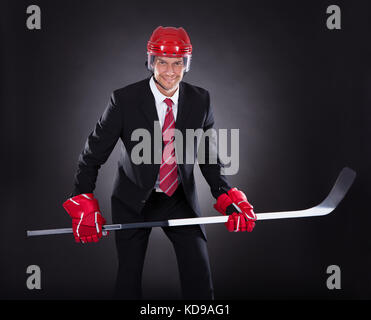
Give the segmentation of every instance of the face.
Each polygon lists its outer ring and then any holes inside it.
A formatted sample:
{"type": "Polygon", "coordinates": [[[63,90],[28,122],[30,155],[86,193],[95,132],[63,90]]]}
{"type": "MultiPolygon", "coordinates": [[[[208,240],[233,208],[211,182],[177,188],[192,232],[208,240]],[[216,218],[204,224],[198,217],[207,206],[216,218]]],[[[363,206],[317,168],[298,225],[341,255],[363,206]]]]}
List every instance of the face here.
{"type": "Polygon", "coordinates": [[[185,67],[183,62],[183,58],[166,57],[162,57],[156,56],[154,60],[154,74],[155,78],[160,85],[159,89],[163,94],[168,95],[174,93],[176,90],[183,77],[185,67]]]}

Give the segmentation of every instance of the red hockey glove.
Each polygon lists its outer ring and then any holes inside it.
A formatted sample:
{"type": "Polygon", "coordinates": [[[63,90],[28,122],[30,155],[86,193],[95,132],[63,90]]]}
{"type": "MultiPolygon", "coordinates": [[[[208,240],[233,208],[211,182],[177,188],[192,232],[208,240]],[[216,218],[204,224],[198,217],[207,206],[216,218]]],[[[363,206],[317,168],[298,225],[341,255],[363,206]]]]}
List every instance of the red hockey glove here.
{"type": "Polygon", "coordinates": [[[229,219],[228,220],[225,224],[229,232],[237,232],[241,231],[242,232],[246,231],[251,232],[255,226],[255,222],[250,221],[245,218],[244,214],[234,212],[233,214],[229,215],[229,219]]]}
{"type": "Polygon", "coordinates": [[[221,213],[225,215],[229,215],[229,219],[225,224],[228,230],[237,232],[240,231],[246,231],[251,232],[255,226],[256,216],[251,205],[248,201],[244,193],[236,188],[232,188],[226,193],[219,196],[217,200],[216,204],[214,204],[214,208],[221,213]],[[240,212],[236,212],[238,210],[233,206],[236,205],[240,212]]]}
{"type": "MultiPolygon", "coordinates": [[[[78,195],[69,199],[63,203],[63,207],[72,218],[72,225],[75,241],[84,243],[89,242],[98,242],[102,235],[102,226],[106,224],[106,220],[102,216],[100,212],[98,201],[94,197],[92,193],[78,195]]],[[[104,231],[104,235],[108,235],[108,232],[104,231]]]]}

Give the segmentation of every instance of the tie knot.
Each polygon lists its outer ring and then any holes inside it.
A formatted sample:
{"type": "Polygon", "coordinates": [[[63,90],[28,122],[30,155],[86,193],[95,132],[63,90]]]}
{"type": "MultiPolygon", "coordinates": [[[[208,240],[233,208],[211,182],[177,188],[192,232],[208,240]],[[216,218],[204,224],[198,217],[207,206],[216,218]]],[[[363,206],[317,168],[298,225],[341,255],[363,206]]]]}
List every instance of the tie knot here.
{"type": "Polygon", "coordinates": [[[171,99],[167,98],[163,101],[167,104],[167,105],[170,109],[171,108],[173,103],[173,101],[171,99]]]}

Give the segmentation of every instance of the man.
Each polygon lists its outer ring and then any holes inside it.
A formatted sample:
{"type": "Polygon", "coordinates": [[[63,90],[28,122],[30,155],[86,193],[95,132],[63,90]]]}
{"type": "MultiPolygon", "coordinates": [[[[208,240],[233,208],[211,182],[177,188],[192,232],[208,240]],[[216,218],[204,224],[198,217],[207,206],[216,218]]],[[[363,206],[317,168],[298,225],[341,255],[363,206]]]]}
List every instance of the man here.
{"type": "MultiPolygon", "coordinates": [[[[192,51],[192,46],[188,35],[183,28],[165,27],[158,27],[153,33],[147,45],[147,67],[153,73],[149,78],[114,91],[108,106],[88,138],[84,149],[79,158],[72,196],[63,205],[72,218],[72,222],[75,240],[82,243],[98,241],[102,236],[102,227],[106,222],[101,214],[98,202],[93,193],[99,168],[107,159],[120,138],[123,144],[111,201],[113,223],[124,223],[193,217],[201,215],[197,197],[193,171],[195,162],[187,163],[178,154],[186,155],[189,144],[177,145],[175,139],[175,128],[185,136],[185,129],[201,129],[205,131],[213,127],[214,121],[208,91],[181,81],[184,74],[189,71],[192,51]],[[131,154],[137,142],[131,139],[133,133],[138,128],[147,129],[151,137],[151,163],[134,164],[131,154]],[[156,148],[155,137],[156,124],[162,134],[162,146],[156,148]],[[152,161],[160,154],[161,163],[152,161]]],[[[170,227],[162,228],[175,248],[181,282],[182,294],[183,299],[213,299],[213,289],[204,226],[194,226],[170,227]]],[[[124,299],[141,299],[141,280],[145,254],[151,228],[142,228],[116,232],[115,237],[119,263],[116,287],[116,297],[124,299]]],[[[201,172],[210,186],[212,194],[217,200],[214,206],[221,213],[230,215],[226,225],[229,231],[252,231],[256,217],[243,192],[231,187],[221,172],[222,165],[219,160],[212,164],[208,161],[210,157],[208,143],[205,148],[205,162],[200,164],[201,172]]]]}

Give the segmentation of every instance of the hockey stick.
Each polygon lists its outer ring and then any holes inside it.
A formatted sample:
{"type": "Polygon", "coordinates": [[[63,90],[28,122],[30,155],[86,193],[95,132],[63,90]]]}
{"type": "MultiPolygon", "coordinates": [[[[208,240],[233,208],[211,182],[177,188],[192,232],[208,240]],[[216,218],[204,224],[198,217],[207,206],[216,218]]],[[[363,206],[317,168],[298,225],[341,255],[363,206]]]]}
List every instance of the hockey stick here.
{"type": "MultiPolygon", "coordinates": [[[[352,169],[346,167],[342,169],[333,187],[327,197],[318,205],[308,209],[303,210],[291,211],[260,213],[256,214],[258,220],[264,220],[309,217],[323,216],[332,212],[338,205],[345,196],[354,181],[356,174],[352,169]]],[[[213,216],[211,217],[200,217],[194,218],[174,219],[162,221],[150,222],[145,222],[122,224],[115,224],[102,226],[104,231],[112,231],[137,228],[164,227],[169,227],[202,224],[224,223],[228,221],[228,216],[213,216]]],[[[34,236],[73,233],[72,228],[61,228],[59,229],[52,229],[27,231],[27,236],[34,236]]]]}

